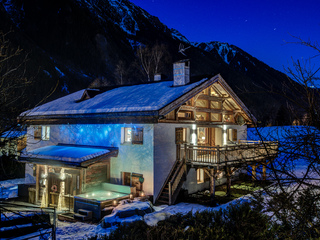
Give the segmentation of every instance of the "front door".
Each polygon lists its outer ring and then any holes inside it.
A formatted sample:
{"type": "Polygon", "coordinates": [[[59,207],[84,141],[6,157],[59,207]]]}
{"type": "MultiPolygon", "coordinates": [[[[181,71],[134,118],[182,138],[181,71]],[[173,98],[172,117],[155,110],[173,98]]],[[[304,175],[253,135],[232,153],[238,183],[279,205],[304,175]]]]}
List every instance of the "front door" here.
{"type": "Polygon", "coordinates": [[[197,144],[201,146],[212,146],[212,147],[216,145],[216,128],[210,128],[202,127],[198,127],[197,130],[197,135],[198,139],[197,144]]]}

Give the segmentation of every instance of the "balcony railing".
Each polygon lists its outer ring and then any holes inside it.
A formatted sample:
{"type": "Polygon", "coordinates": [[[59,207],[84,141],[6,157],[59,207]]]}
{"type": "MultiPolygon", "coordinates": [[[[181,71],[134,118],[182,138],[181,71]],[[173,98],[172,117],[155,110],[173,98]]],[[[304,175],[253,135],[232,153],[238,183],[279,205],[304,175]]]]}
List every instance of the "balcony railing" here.
{"type": "Polygon", "coordinates": [[[276,157],[278,153],[278,142],[254,141],[241,140],[236,144],[221,146],[216,146],[212,147],[208,146],[201,146],[189,144],[183,144],[177,145],[177,159],[185,159],[187,163],[196,164],[203,165],[201,164],[209,165],[232,164],[242,163],[247,162],[252,162],[270,158],[276,157]]]}

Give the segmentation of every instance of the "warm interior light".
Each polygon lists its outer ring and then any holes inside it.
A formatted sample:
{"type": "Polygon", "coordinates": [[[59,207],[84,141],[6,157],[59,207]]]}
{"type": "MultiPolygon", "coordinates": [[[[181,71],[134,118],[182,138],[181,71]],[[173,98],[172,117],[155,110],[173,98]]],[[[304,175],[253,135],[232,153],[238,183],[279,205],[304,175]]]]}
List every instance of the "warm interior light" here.
{"type": "Polygon", "coordinates": [[[113,205],[117,205],[117,200],[114,200],[113,203],[113,205]]]}

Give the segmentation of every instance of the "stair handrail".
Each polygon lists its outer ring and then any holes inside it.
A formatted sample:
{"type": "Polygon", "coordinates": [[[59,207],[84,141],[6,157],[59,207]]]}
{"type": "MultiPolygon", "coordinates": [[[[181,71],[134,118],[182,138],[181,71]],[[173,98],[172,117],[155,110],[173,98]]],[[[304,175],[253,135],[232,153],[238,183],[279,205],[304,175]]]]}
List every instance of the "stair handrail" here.
{"type": "Polygon", "coordinates": [[[186,171],[186,168],[185,159],[182,159],[182,160],[179,165],[171,179],[169,183],[169,205],[171,205],[173,199],[172,198],[175,193],[179,183],[180,183],[181,179],[183,175],[186,171]]]}
{"type": "MultiPolygon", "coordinates": [[[[169,183],[170,177],[173,172],[173,171],[176,166],[180,161],[180,160],[181,159],[177,158],[170,171],[166,178],[166,179],[163,184],[154,202],[156,202],[159,198],[167,183],[169,183]]],[[[180,152],[181,148],[181,144],[176,144],[177,150],[178,151],[180,152]]],[[[170,193],[169,196],[170,198],[170,193]]],[[[170,190],[170,187],[169,188],[170,190]]]]}

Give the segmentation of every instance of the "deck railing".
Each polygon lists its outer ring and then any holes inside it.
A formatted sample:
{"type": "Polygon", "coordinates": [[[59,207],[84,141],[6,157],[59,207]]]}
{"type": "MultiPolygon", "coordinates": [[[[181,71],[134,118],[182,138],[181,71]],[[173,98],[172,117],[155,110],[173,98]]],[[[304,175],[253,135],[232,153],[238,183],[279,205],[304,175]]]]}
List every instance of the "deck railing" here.
{"type": "Polygon", "coordinates": [[[276,157],[278,152],[278,142],[254,141],[241,140],[236,144],[221,146],[216,146],[212,147],[208,146],[202,146],[189,144],[178,145],[177,152],[177,158],[180,159],[185,158],[187,163],[201,164],[214,165],[242,162],[250,162],[257,161],[263,159],[276,157]]]}

